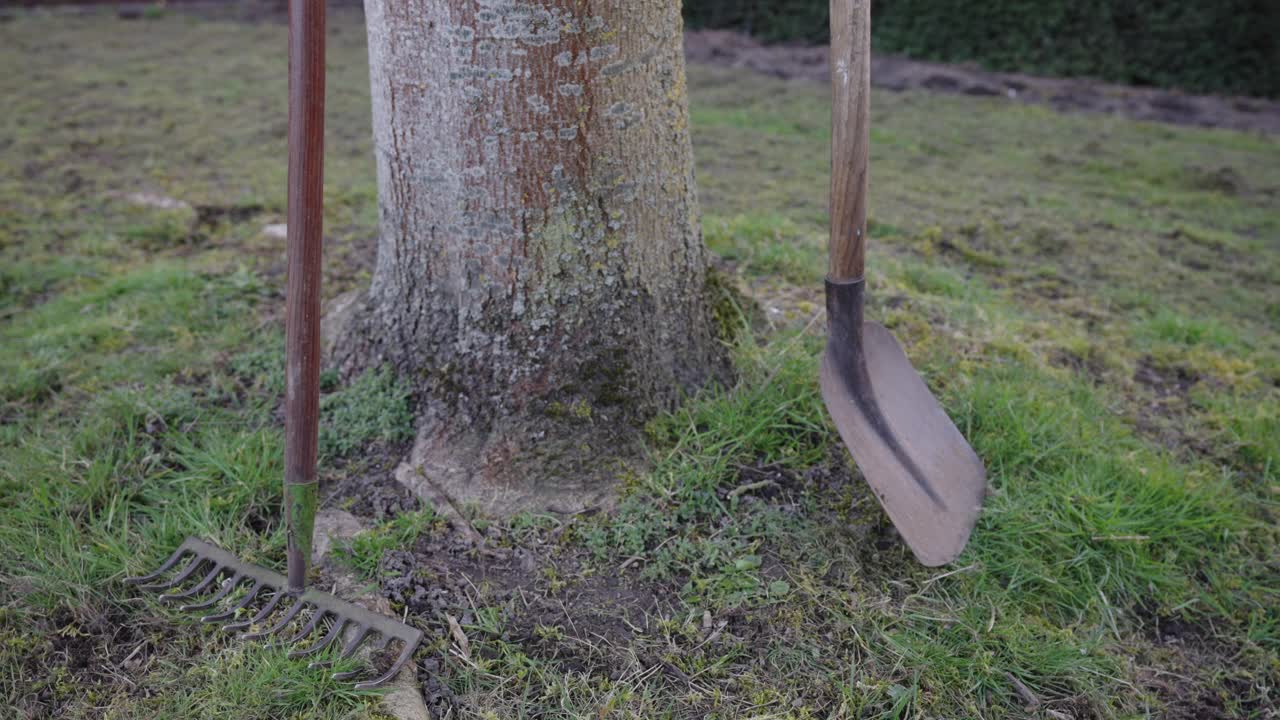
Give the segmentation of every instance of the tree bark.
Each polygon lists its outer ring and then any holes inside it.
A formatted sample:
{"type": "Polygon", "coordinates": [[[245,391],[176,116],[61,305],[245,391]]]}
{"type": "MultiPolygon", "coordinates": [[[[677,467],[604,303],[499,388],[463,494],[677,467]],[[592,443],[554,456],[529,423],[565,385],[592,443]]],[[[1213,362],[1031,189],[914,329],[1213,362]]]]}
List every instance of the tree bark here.
{"type": "Polygon", "coordinates": [[[415,382],[419,400],[416,448],[400,476],[423,491],[499,512],[538,507],[574,510],[603,501],[609,484],[637,449],[638,427],[656,411],[729,371],[708,303],[706,253],[699,231],[689,134],[679,3],[668,0],[366,0],[380,212],[378,253],[372,284],[338,350],[346,371],[388,363],[415,382]]]}

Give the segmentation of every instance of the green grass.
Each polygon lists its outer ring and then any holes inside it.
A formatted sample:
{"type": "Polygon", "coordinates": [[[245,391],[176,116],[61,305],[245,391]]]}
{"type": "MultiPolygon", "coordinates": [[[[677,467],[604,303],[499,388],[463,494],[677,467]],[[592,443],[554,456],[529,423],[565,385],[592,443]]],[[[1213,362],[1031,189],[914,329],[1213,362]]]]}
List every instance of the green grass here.
{"type": "MultiPolygon", "coordinates": [[[[956,573],[933,576],[912,565],[900,547],[887,557],[866,561],[866,534],[835,531],[830,524],[866,525],[870,499],[860,487],[851,496],[804,495],[805,513],[794,515],[724,497],[743,481],[734,469],[748,463],[799,470],[819,464],[827,442],[823,410],[812,382],[814,348],[784,343],[786,354],[740,357],[740,366],[752,370],[732,393],[709,397],[655,423],[655,441],[669,449],[652,475],[637,482],[614,516],[586,533],[587,543],[616,562],[638,558],[641,577],[683,579],[682,598],[689,606],[719,614],[741,607],[799,607],[786,639],[819,648],[844,647],[830,629],[845,623],[875,638],[858,654],[860,671],[877,667],[896,682],[870,687],[841,685],[841,656],[803,659],[817,696],[837,690],[856,700],[859,712],[892,714],[902,701],[927,714],[971,711],[985,716],[1016,705],[1007,677],[1014,674],[1044,701],[1063,703],[1082,696],[1100,713],[1125,715],[1139,706],[1121,701],[1107,678],[1126,674],[1118,650],[1150,617],[1212,619],[1252,636],[1245,647],[1263,658],[1275,650],[1280,588],[1273,578],[1276,528],[1250,516],[1250,496],[1232,487],[1229,477],[1207,463],[1184,464],[1144,443],[1105,407],[1092,387],[1017,364],[981,370],[946,396],[947,406],[988,466],[992,495],[968,551],[955,563],[956,573]],[[851,607],[850,589],[832,585],[829,576],[852,558],[864,558],[852,568],[852,597],[874,598],[877,583],[898,602],[851,607]],[[788,579],[771,581],[761,573],[761,556],[787,571],[788,579]],[[915,669],[909,679],[895,672],[900,665],[915,669]]],[[[1269,697],[1263,692],[1238,698],[1242,706],[1269,697]]]]}
{"type": "Polygon", "coordinates": [[[1105,611],[1112,602],[1124,607],[1143,600],[1151,610],[1165,615],[1202,603],[1223,607],[1239,603],[1241,613],[1275,607],[1266,597],[1276,589],[1260,587],[1256,600],[1236,587],[1228,597],[1215,596],[1220,589],[1196,581],[1197,574],[1215,575],[1266,562],[1265,542],[1274,536],[1273,530],[1250,519],[1246,500],[1221,472],[1211,467],[1180,463],[1140,442],[1109,414],[1093,390],[1083,385],[1060,384],[1020,369],[983,372],[956,413],[992,473],[992,497],[983,518],[985,542],[973,544],[975,559],[985,570],[979,592],[1008,591],[1037,613],[1060,622],[1105,611]]]}
{"type": "MultiPolygon", "coordinates": [[[[991,494],[967,552],[950,568],[929,571],[914,564],[840,445],[818,396],[829,130],[825,88],[694,66],[689,77],[704,238],[751,300],[736,347],[737,384],[709,391],[647,426],[650,469],[628,476],[614,512],[580,517],[472,518],[499,550],[531,552],[535,566],[507,596],[479,578],[458,614],[472,657],[459,659],[441,617],[410,616],[434,634],[421,658],[460,699],[462,717],[892,718],[1029,716],[1014,677],[1048,710],[1072,717],[1267,717],[1280,681],[1280,536],[1280,211],[1280,146],[1274,137],[1075,116],[978,97],[874,93],[869,313],[891,329],[988,466],[991,494]],[[540,602],[567,610],[520,624],[540,602]]],[[[0,26],[0,92],[13,103],[1,117],[0,216],[0,547],[23,549],[0,557],[0,703],[38,717],[377,717],[377,705],[264,646],[234,642],[126,589],[118,580],[152,567],[188,533],[207,537],[253,562],[279,568],[285,543],[280,527],[283,267],[280,244],[260,232],[283,215],[284,28],[166,12],[132,24],[108,14],[22,15],[0,26]],[[190,209],[138,208],[124,196],[141,190],[183,199],[190,209]]],[[[331,16],[325,290],[331,296],[367,281],[368,243],[377,221],[363,30],[355,14],[331,16]]],[[[376,370],[345,384],[326,373],[322,434],[326,489],[379,468],[411,433],[411,396],[390,372],[376,370]]],[[[443,540],[443,519],[427,507],[375,523],[337,553],[360,576],[377,581],[387,553],[443,540]]]]}
{"type": "MultiPolygon", "coordinates": [[[[195,720],[211,717],[229,717],[264,720],[290,716],[333,720],[351,716],[350,708],[360,706],[365,698],[351,690],[350,684],[333,681],[324,672],[298,672],[297,661],[287,659],[285,650],[262,651],[242,643],[224,644],[214,641],[215,649],[205,661],[194,665],[170,666],[157,671],[151,679],[160,694],[141,700],[131,712],[158,717],[195,720]]],[[[335,671],[351,670],[356,664],[349,661],[337,661],[335,671]]]]}
{"type": "Polygon", "coordinates": [[[172,266],[158,264],[118,276],[85,291],[61,295],[16,318],[3,329],[4,348],[0,363],[5,369],[0,399],[24,408],[71,388],[85,392],[171,374],[183,368],[202,350],[195,343],[196,334],[220,333],[222,342],[244,341],[230,335],[244,327],[239,323],[225,324],[237,313],[245,313],[263,289],[252,273],[243,272],[215,277],[172,266]]]}
{"type": "Polygon", "coordinates": [[[784,215],[777,214],[763,215],[753,214],[737,215],[726,218],[708,214],[703,219],[702,224],[704,240],[709,248],[726,260],[736,263],[744,271],[754,274],[778,276],[796,283],[801,283],[812,280],[815,256],[819,253],[826,239],[814,228],[803,229],[784,215]]]}
{"type": "Polygon", "coordinates": [[[1191,318],[1161,308],[1155,315],[1139,327],[1139,337],[1148,340],[1186,346],[1206,345],[1217,348],[1224,349],[1240,342],[1232,328],[1216,324],[1211,321],[1191,318]]]}

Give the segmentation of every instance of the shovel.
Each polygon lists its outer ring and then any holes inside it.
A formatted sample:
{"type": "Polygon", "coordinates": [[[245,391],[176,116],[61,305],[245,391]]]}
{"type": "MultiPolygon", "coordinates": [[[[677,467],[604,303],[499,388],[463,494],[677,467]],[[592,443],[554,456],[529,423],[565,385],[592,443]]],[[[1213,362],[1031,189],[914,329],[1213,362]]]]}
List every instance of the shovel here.
{"type": "MultiPolygon", "coordinates": [[[[424,636],[421,630],[306,586],[316,505],[320,348],[319,321],[322,240],[325,0],[292,0],[289,5],[289,146],[286,332],[286,430],[284,508],[287,531],[287,576],[251,564],[201,539],[189,537],[154,574],[124,580],[148,590],[170,591],[159,599],[168,602],[184,601],[183,610],[220,607],[219,611],[201,617],[202,622],[228,622],[222,628],[245,639],[271,636],[294,625],[301,627],[284,641],[285,645],[306,644],[290,652],[291,658],[313,655],[342,641],[339,658],[352,657],[367,639],[370,651],[383,651],[394,641],[401,643],[398,657],[382,676],[354,684],[357,690],[375,688],[395,677],[412,656],[424,636]],[[228,608],[220,606],[235,598],[228,608]]],[[[360,671],[333,674],[335,680],[353,679],[360,671]]],[[[328,666],[332,661],[312,662],[311,667],[328,666]]]]}
{"type": "Polygon", "coordinates": [[[839,433],[886,512],[921,564],[937,567],[951,562],[964,549],[981,507],[985,489],[985,472],[982,462],[940,406],[889,331],[877,323],[863,320],[868,172],[870,63],[870,0],[831,0],[832,162],[829,273],[825,284],[829,334],[820,371],[821,394],[839,433]]]}

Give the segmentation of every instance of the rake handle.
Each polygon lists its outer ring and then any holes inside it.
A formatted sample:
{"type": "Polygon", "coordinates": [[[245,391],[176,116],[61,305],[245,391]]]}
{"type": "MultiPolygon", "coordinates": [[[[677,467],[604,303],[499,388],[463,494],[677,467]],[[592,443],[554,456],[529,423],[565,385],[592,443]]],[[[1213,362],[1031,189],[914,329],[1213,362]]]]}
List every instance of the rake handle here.
{"type": "Polygon", "coordinates": [[[289,81],[287,239],[285,456],[284,501],[288,541],[287,560],[288,590],[295,593],[304,590],[311,552],[316,504],[320,357],[320,297],[322,244],[323,158],[325,67],[325,0],[289,0],[289,81]]]}
{"type": "Polygon", "coordinates": [[[870,57],[871,0],[830,0],[831,45],[830,64],[832,87],[832,121],[830,210],[829,279],[836,281],[857,280],[863,278],[865,267],[869,137],[870,57]]]}

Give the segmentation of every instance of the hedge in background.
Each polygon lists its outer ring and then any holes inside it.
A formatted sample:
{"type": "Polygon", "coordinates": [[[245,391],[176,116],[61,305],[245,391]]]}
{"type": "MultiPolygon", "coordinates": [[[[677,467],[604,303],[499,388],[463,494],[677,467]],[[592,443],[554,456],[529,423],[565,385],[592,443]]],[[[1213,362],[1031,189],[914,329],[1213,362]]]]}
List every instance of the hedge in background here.
{"type": "MultiPolygon", "coordinates": [[[[1093,76],[1119,82],[1184,88],[1191,91],[1249,94],[1280,98],[1280,1],[1265,0],[873,0],[873,30],[877,51],[941,61],[975,61],[991,69],[1074,76],[1093,76]]],[[[826,41],[828,0],[685,0],[685,14],[690,26],[739,28],[769,41],[826,41]]]]}

